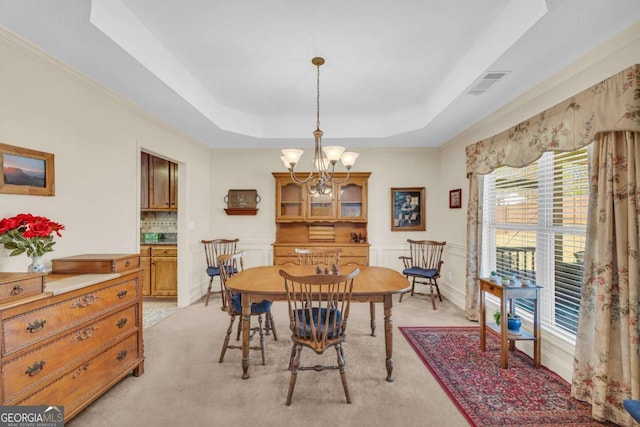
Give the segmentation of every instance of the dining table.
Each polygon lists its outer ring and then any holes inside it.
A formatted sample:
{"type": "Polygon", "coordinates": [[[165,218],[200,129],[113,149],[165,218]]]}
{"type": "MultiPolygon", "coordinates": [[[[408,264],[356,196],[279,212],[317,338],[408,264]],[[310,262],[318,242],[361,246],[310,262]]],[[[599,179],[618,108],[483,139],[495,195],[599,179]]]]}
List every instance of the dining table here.
{"type": "MultiPolygon", "coordinates": [[[[274,301],[287,301],[284,278],[280,274],[281,269],[292,275],[301,276],[316,274],[317,267],[292,264],[278,265],[252,267],[239,272],[228,279],[225,286],[233,292],[241,293],[242,311],[242,378],[247,380],[250,376],[250,334],[251,330],[250,321],[251,304],[265,300],[274,301]]],[[[411,289],[408,279],[398,271],[386,267],[349,265],[340,268],[339,274],[348,274],[357,268],[361,271],[355,276],[351,300],[357,302],[382,303],[384,308],[385,363],[388,382],[393,382],[393,339],[392,304],[394,295],[405,293],[411,289]]]]}

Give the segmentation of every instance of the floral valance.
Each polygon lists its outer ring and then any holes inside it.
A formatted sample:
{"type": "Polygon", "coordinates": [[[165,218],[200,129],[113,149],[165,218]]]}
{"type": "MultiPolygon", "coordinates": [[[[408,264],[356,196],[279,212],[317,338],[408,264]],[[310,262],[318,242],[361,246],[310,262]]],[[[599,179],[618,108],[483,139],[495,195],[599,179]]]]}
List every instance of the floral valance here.
{"type": "Polygon", "coordinates": [[[546,151],[572,151],[588,145],[598,133],[605,131],[640,131],[640,64],[636,64],[562,102],[499,134],[466,147],[466,157],[467,173],[487,174],[493,171],[496,167],[504,165],[519,167],[529,164],[537,159],[546,151]]]}

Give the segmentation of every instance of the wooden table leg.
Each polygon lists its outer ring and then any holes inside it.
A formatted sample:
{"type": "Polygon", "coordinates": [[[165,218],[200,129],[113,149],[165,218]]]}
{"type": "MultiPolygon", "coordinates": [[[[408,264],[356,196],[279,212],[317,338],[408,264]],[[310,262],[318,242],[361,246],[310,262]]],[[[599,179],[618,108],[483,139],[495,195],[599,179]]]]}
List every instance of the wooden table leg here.
{"type": "Polygon", "coordinates": [[[388,294],[384,296],[384,311],[385,333],[386,364],[387,374],[386,380],[389,382],[394,382],[393,371],[393,359],[392,354],[393,340],[393,336],[392,329],[393,331],[392,316],[392,295],[388,294]]]}
{"type": "Polygon", "coordinates": [[[244,294],[243,292],[242,297],[242,366],[243,372],[242,379],[248,379],[250,376],[249,372],[250,360],[250,324],[251,298],[250,294],[244,294]]]}
{"type": "Polygon", "coordinates": [[[372,301],[370,301],[370,315],[371,321],[370,319],[371,331],[371,336],[376,336],[375,332],[376,328],[375,311],[375,303],[372,301]]]}
{"type": "Polygon", "coordinates": [[[507,296],[503,295],[501,302],[501,366],[504,370],[508,368],[508,317],[509,309],[508,305],[507,296]]]}
{"type": "Polygon", "coordinates": [[[480,350],[484,352],[486,349],[486,333],[485,326],[486,320],[485,296],[484,292],[481,288],[479,298],[479,314],[480,336],[480,350]]]}

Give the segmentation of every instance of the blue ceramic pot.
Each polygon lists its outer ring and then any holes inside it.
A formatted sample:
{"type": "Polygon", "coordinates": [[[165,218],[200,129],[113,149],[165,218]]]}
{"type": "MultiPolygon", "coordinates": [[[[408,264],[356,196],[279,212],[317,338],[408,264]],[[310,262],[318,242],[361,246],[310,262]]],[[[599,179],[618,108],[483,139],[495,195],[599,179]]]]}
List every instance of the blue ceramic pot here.
{"type": "Polygon", "coordinates": [[[522,323],[522,319],[520,318],[515,318],[509,317],[508,320],[508,326],[507,324],[508,329],[514,331],[518,331],[521,327],[522,323]]]}

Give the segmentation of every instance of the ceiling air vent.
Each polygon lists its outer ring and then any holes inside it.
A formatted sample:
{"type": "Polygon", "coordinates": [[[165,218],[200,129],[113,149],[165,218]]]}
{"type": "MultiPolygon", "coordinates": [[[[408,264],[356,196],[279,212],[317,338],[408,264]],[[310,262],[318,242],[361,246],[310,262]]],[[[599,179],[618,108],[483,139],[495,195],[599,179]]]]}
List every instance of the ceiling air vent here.
{"type": "Polygon", "coordinates": [[[483,93],[500,80],[504,78],[510,71],[490,71],[485,74],[481,79],[477,80],[467,93],[473,95],[479,95],[483,93]]]}

